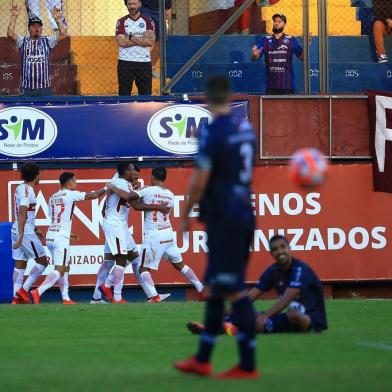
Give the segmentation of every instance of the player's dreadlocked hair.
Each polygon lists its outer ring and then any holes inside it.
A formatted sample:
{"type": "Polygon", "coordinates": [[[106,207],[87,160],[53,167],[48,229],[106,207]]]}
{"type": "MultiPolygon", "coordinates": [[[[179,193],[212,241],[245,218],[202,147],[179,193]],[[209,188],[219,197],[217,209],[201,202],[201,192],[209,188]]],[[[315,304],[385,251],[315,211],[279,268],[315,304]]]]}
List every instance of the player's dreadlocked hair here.
{"type": "Polygon", "coordinates": [[[215,105],[221,105],[226,103],[230,100],[231,94],[231,86],[229,80],[224,76],[214,76],[209,78],[206,85],[206,92],[207,100],[210,104],[215,105]]]}

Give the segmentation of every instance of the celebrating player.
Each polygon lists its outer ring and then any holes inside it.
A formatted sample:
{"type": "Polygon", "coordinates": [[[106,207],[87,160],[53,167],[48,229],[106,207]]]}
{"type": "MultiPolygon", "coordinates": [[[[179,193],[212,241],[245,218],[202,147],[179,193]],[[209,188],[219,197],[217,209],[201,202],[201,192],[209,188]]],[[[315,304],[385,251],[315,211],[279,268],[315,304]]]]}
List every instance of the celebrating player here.
{"type": "MultiPolygon", "coordinates": [[[[292,257],[288,241],[284,236],[276,235],[269,240],[271,254],[276,262],[264,271],[255,287],[251,289],[249,295],[252,301],[256,300],[273,287],[281,299],[269,310],[256,314],[256,329],[258,333],[306,332],[321,332],[327,329],[327,322],[322,285],[317,276],[307,264],[292,257]],[[287,308],[286,312],[282,311],[287,308]]],[[[233,317],[230,321],[224,323],[222,331],[229,335],[235,335],[238,329],[236,321],[233,317]]],[[[188,326],[192,333],[201,333],[205,329],[204,325],[191,321],[188,326]]]]}
{"type": "MultiPolygon", "coordinates": [[[[124,273],[128,260],[136,265],[140,263],[136,245],[134,240],[128,229],[128,219],[130,207],[133,201],[139,199],[139,194],[134,191],[131,183],[134,177],[134,165],[127,162],[121,162],[117,167],[118,177],[113,179],[109,187],[111,191],[106,201],[105,215],[102,226],[105,234],[105,261],[115,260],[115,264],[112,269],[112,277],[108,276],[105,282],[99,285],[99,288],[109,301],[115,303],[122,303],[126,302],[121,295],[123,285],[124,273]],[[113,294],[111,288],[113,284],[113,294]]],[[[140,210],[147,211],[158,211],[166,213],[168,208],[162,205],[147,205],[141,202],[140,210]]],[[[101,276],[96,278],[98,282],[104,275],[103,271],[101,276]]]]}
{"type": "Polygon", "coordinates": [[[205,319],[206,327],[201,336],[197,354],[187,360],[175,364],[176,368],[181,371],[207,376],[211,373],[210,357],[223,322],[225,300],[231,303],[233,315],[238,322],[238,342],[240,357],[240,363],[232,369],[217,376],[219,378],[257,378],[258,373],[255,367],[255,314],[244,283],[245,274],[254,227],[254,216],[250,199],[255,145],[255,136],[251,125],[246,121],[235,117],[231,112],[230,106],[231,92],[229,82],[226,78],[217,76],[210,79],[207,84],[207,99],[215,120],[200,131],[199,146],[199,155],[195,163],[196,165],[190,180],[186,209],[182,214],[182,230],[188,232],[188,216],[194,204],[200,202],[200,218],[207,226],[209,252],[206,276],[206,291],[207,301],[205,319]]]}
{"type": "MultiPolygon", "coordinates": [[[[192,284],[200,294],[203,290],[203,286],[192,269],[183,262],[180,251],[174,242],[173,232],[170,220],[169,214],[156,212],[146,212],[144,220],[144,238],[142,248],[142,263],[140,268],[140,272],[144,283],[148,288],[152,297],[151,302],[162,302],[157,292],[150,272],[152,270],[158,270],[160,262],[162,257],[168,260],[174,267],[178,271],[192,284]]],[[[151,182],[152,186],[144,187],[138,191],[144,203],[156,205],[165,205],[171,209],[174,204],[174,196],[172,192],[164,186],[167,174],[166,169],[162,167],[152,168],[151,182]]]]}
{"type": "Polygon", "coordinates": [[[42,237],[40,230],[35,227],[35,215],[36,199],[34,187],[39,184],[40,176],[40,171],[38,166],[34,163],[26,163],[20,168],[21,176],[24,182],[17,186],[14,197],[14,214],[15,220],[13,224],[11,233],[13,246],[12,255],[15,261],[15,265],[13,277],[14,293],[13,304],[31,303],[28,292],[33,283],[35,282],[45,269],[48,264],[48,261],[44,249],[40,240],[42,237]],[[23,285],[23,279],[28,259],[34,258],[36,263],[31,270],[27,279],[23,285]]]}
{"type": "Polygon", "coordinates": [[[53,263],[55,267],[53,271],[49,273],[41,285],[30,293],[34,304],[38,304],[43,293],[53,286],[59,280],[60,289],[63,297],[63,304],[74,304],[75,302],[70,300],[68,293],[68,268],[70,253],[70,242],[71,236],[72,220],[75,203],[79,201],[96,199],[105,193],[107,189],[106,187],[94,192],[80,192],[76,190],[76,180],[74,174],[70,172],[63,172],[59,178],[61,189],[50,197],[49,202],[49,214],[51,221],[46,237],[47,246],[52,256],[53,263]]]}

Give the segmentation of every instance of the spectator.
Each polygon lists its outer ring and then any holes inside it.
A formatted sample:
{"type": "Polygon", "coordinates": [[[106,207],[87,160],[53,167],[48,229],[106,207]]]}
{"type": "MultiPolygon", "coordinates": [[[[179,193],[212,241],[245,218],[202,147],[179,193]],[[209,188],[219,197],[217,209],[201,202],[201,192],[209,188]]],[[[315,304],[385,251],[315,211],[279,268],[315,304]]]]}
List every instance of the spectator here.
{"type": "MultiPolygon", "coordinates": [[[[160,33],[159,26],[159,0],[142,0],[142,6],[140,12],[145,15],[149,16],[153,21],[155,25],[155,44],[152,50],[151,55],[152,67],[155,67],[158,60],[160,56],[160,46],[159,39],[160,33]]],[[[172,0],[165,0],[165,20],[166,24],[170,19],[171,15],[172,0]]],[[[153,77],[159,77],[159,72],[153,71],[153,77]]]]}
{"type": "MultiPolygon", "coordinates": [[[[250,25],[251,7],[250,5],[243,13],[238,19],[237,22],[237,32],[240,34],[249,34],[250,25]]],[[[245,1],[246,0],[235,0],[234,5],[234,6],[237,10],[245,1]]]]}
{"type": "Polygon", "coordinates": [[[388,61],[384,43],[384,36],[388,34],[392,34],[392,0],[373,0],[373,5],[375,20],[373,26],[373,32],[378,63],[387,63],[388,61]]]}
{"type": "Polygon", "coordinates": [[[253,47],[251,52],[252,60],[256,61],[264,54],[265,58],[266,74],[266,94],[278,95],[295,94],[295,82],[293,66],[293,53],[301,60],[303,60],[303,50],[294,37],[285,34],[284,31],[287,21],[286,15],[280,14],[276,14],[272,16],[273,24],[273,34],[261,38],[258,44],[253,47]]]}
{"type": "Polygon", "coordinates": [[[21,6],[17,5],[13,5],[11,9],[12,17],[7,31],[7,35],[10,40],[14,42],[19,49],[21,58],[22,75],[20,85],[20,96],[34,97],[47,96],[51,95],[51,86],[50,73],[49,54],[59,41],[67,37],[67,33],[65,27],[61,22],[62,18],[61,10],[54,8],[51,15],[56,22],[58,28],[56,34],[51,36],[42,36],[42,21],[37,16],[28,21],[29,36],[25,37],[16,35],[15,30],[16,21],[21,11],[21,6]]]}
{"type": "MultiPolygon", "coordinates": [[[[45,0],[46,8],[48,19],[54,31],[57,31],[57,24],[54,18],[52,17],[51,10],[56,9],[54,8],[61,10],[62,16],[61,20],[63,25],[67,28],[67,24],[63,12],[63,0],[45,0]]],[[[28,17],[30,19],[37,17],[42,20],[41,7],[41,0],[27,0],[25,1],[28,17]]]]}
{"type": "Polygon", "coordinates": [[[152,91],[152,69],[150,48],[153,47],[155,39],[155,26],[153,20],[140,12],[141,4],[140,0],[124,0],[124,3],[127,7],[129,14],[118,20],[116,28],[116,38],[119,48],[118,73],[119,95],[123,96],[131,94],[133,83],[135,80],[139,95],[151,95],[152,91]]]}

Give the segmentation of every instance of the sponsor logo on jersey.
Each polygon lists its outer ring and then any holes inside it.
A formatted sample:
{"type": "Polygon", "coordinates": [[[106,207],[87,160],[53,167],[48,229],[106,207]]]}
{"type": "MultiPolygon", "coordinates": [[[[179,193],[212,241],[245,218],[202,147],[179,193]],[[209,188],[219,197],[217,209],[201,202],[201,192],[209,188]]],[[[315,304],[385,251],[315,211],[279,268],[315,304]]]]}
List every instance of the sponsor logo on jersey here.
{"type": "Polygon", "coordinates": [[[279,50],[286,50],[289,48],[285,45],[281,45],[276,49],[279,50]]]}
{"type": "Polygon", "coordinates": [[[57,126],[53,118],[43,111],[34,108],[26,107],[13,107],[0,110],[0,153],[7,156],[22,157],[32,156],[47,150],[53,144],[57,137],[57,126]]]}
{"type": "Polygon", "coordinates": [[[183,155],[194,154],[198,151],[198,144],[196,136],[202,127],[207,125],[212,119],[212,115],[207,109],[194,105],[174,105],[163,109],[154,114],[149,121],[147,128],[148,135],[151,141],[158,147],[165,151],[175,154],[179,154],[183,155]]]}

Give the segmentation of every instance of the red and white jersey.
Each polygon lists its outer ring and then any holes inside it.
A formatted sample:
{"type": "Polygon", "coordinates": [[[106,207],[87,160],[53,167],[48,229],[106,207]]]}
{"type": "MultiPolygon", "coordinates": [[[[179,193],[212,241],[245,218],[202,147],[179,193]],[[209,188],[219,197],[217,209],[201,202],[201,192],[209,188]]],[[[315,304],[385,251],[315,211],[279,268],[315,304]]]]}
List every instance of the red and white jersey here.
{"type": "MultiPolygon", "coordinates": [[[[130,15],[126,15],[117,21],[116,30],[116,36],[120,34],[128,37],[132,35],[137,38],[142,38],[144,34],[147,30],[155,31],[155,26],[153,21],[150,17],[146,15],[141,14],[136,20],[132,19],[130,15]]],[[[150,62],[151,60],[150,47],[133,46],[131,47],[119,47],[119,60],[138,62],[150,62]]]]}
{"type": "Polygon", "coordinates": [[[33,233],[35,228],[35,216],[36,200],[36,196],[33,187],[25,183],[21,183],[23,184],[18,185],[15,191],[14,198],[14,216],[15,220],[13,225],[14,229],[18,230],[18,218],[20,207],[24,206],[28,207],[27,213],[27,217],[24,229],[24,233],[33,233]]]}
{"type": "MultiPolygon", "coordinates": [[[[111,225],[118,227],[128,227],[128,218],[130,209],[130,205],[127,201],[122,199],[116,194],[112,192],[109,195],[106,200],[106,204],[105,215],[104,220],[111,225]]],[[[133,190],[131,183],[127,181],[123,178],[116,178],[114,177],[111,182],[111,184],[120,189],[126,192],[129,192],[133,190]]]]}
{"type": "Polygon", "coordinates": [[[49,216],[51,220],[51,223],[48,229],[48,235],[58,234],[70,239],[72,224],[73,210],[74,212],[75,202],[85,200],[86,193],[77,191],[75,190],[61,189],[51,196],[49,200],[49,216]]]}
{"type": "MultiPolygon", "coordinates": [[[[164,204],[171,208],[173,207],[174,203],[174,195],[169,189],[158,186],[148,186],[136,191],[140,196],[145,204],[164,204]]],[[[144,234],[148,236],[163,230],[172,229],[171,223],[169,218],[169,214],[164,214],[160,212],[156,211],[146,211],[144,217],[144,234]]]]}

